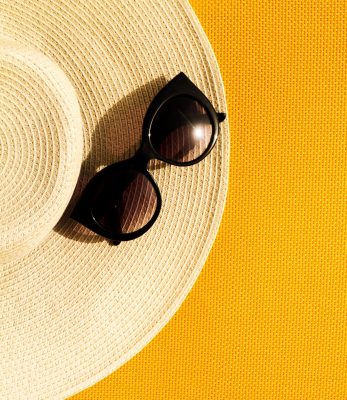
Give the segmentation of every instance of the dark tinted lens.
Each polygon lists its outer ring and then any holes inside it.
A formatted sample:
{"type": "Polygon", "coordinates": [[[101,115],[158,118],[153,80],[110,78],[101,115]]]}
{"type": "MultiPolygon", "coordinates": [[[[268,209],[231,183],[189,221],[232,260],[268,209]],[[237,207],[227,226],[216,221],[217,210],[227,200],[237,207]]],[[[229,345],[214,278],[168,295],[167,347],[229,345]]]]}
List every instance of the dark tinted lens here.
{"type": "Polygon", "coordinates": [[[125,170],[121,169],[118,174],[110,176],[102,180],[93,198],[92,214],[97,223],[103,228],[113,233],[117,233],[121,234],[134,232],[145,226],[150,220],[154,214],[157,206],[157,196],[154,187],[147,177],[142,173],[135,170],[125,170]]]}
{"type": "Polygon", "coordinates": [[[157,152],[167,159],[179,162],[188,162],[197,158],[205,152],[212,138],[212,126],[210,118],[205,109],[199,102],[187,96],[177,96],[167,101],[160,109],[153,120],[150,133],[152,145],[157,152]]]}

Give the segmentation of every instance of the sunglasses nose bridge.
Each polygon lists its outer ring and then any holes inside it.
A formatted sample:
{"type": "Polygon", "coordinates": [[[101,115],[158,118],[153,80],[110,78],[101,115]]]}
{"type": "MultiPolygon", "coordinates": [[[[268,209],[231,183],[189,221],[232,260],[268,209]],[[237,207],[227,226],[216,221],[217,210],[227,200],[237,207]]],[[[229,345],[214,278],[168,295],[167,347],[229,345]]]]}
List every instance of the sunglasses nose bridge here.
{"type": "Polygon", "coordinates": [[[133,161],[139,169],[146,169],[147,165],[148,164],[150,160],[155,158],[155,156],[149,144],[146,140],[144,140],[141,145],[140,147],[134,156],[133,161]]]}

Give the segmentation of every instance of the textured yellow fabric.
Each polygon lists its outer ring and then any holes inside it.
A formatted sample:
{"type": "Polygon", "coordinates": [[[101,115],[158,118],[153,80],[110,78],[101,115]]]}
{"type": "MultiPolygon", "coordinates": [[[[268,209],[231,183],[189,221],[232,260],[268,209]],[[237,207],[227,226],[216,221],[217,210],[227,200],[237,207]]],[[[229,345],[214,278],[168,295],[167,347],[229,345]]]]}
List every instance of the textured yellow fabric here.
{"type": "Polygon", "coordinates": [[[342,400],[347,398],[346,349],[346,201],[346,62],[347,4],[342,0],[268,1],[193,0],[192,4],[211,42],[219,61],[227,92],[231,133],[230,189],[226,209],[218,237],[202,273],[184,304],[166,327],[143,351],[112,375],[72,399],[76,400],[99,399],[103,400],[230,399],[342,400]]]}

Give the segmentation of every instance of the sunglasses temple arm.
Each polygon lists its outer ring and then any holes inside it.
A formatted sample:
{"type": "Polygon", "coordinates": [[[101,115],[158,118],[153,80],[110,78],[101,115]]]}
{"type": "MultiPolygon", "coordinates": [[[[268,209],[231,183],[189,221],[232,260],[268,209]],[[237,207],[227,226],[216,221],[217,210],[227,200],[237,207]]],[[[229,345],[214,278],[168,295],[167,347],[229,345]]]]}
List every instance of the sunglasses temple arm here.
{"type": "Polygon", "coordinates": [[[220,123],[224,121],[226,117],[226,113],[217,113],[218,122],[220,123]]]}

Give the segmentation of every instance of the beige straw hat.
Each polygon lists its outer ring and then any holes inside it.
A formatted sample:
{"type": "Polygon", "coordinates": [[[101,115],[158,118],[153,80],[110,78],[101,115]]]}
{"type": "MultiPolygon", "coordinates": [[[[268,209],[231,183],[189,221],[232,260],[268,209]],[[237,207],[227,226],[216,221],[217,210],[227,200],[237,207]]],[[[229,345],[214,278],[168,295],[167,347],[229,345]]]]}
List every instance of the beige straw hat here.
{"type": "Polygon", "coordinates": [[[227,123],[222,124],[220,135],[212,152],[200,163],[190,167],[178,167],[151,160],[149,169],[162,193],[162,210],[154,226],[138,239],[113,246],[69,217],[76,200],[90,178],[104,166],[132,156],[140,143],[143,118],[149,103],[161,88],[182,70],[210,100],[217,111],[226,111],[225,94],[218,66],[208,41],[188,2],[179,0],[0,0],[0,322],[0,399],[61,399],[82,390],[114,371],[141,350],[164,326],[182,303],[198,276],[214,241],[222,215],[227,189],[229,144],[227,123]]]}

